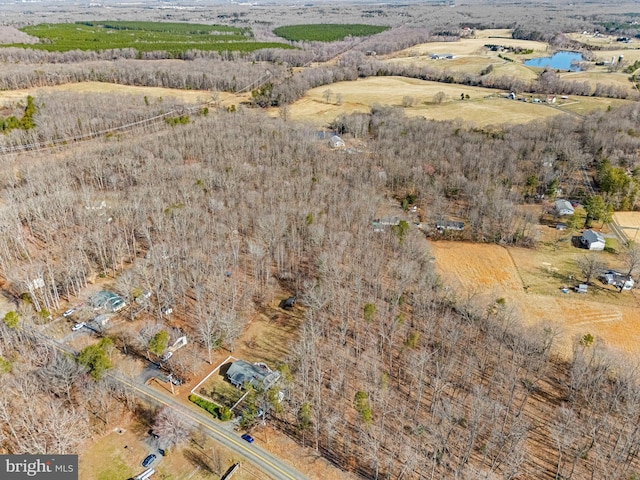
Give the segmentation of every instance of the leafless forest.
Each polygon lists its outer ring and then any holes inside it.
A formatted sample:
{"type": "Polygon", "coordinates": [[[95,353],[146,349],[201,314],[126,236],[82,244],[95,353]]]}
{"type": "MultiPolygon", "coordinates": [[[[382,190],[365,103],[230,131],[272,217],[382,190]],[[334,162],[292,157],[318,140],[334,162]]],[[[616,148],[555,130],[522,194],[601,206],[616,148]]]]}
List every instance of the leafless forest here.
{"type": "MultiPolygon", "coordinates": [[[[12,453],[70,452],[126,410],[136,410],[134,396],[106,379],[94,382],[76,362],[47,345],[38,331],[47,318],[36,311],[58,311],[98,277],[114,280],[114,289],[130,302],[137,288],[155,292],[151,314],[161,319],[160,306],[174,305],[204,361],[210,348],[233,349],[249,318],[284,291],[297,295],[305,313],[299,337],[291,346],[286,401],[270,413],[270,422],[342,467],[368,478],[455,479],[640,479],[640,390],[636,366],[588,338],[576,338],[571,361],[551,355],[555,325],[526,330],[509,304],[498,298],[491,305],[453,297],[435,274],[425,234],[409,223],[375,233],[370,223],[385,209],[413,195],[428,225],[452,216],[469,219],[468,241],[535,245],[533,224],[538,220],[517,207],[532,196],[530,177],[543,187],[561,178],[569,196],[581,193],[580,169],[604,162],[629,171],[638,166],[640,105],[567,119],[485,130],[458,123],[409,119],[389,107],[341,117],[332,126],[363,146],[356,151],[335,151],[306,126],[265,116],[255,102],[232,111],[212,105],[208,111],[190,112],[188,124],[163,124],[48,150],[0,156],[0,266],[2,287],[20,317],[18,328],[0,321],[0,450],[12,453]],[[44,280],[44,288],[28,288],[35,278],[44,280]]],[[[179,61],[133,59],[118,51],[118,59],[0,50],[1,68],[0,87],[9,89],[90,80],[127,84],[238,91],[265,75],[274,79],[265,104],[287,104],[312,86],[381,73],[364,55],[365,43],[350,42],[292,52],[261,52],[249,58],[195,54],[186,70],[179,61]],[[352,50],[334,65],[294,76],[292,67],[319,58],[329,58],[348,48],[352,50]]],[[[50,141],[95,133],[185,106],[164,100],[96,95],[53,94],[36,98],[35,128],[0,136],[1,146],[50,141]]],[[[408,34],[367,40],[381,51],[452,34],[427,25],[408,34]]],[[[114,338],[112,348],[144,349],[141,338],[114,338]]],[[[579,28],[590,20],[575,14],[565,21],[579,28]]],[[[477,25],[500,26],[496,20],[477,16],[477,25]]],[[[180,376],[190,376],[190,364],[174,365],[180,376]]],[[[552,35],[559,27],[549,21],[541,35],[552,35]]],[[[425,72],[384,72],[418,77],[425,72]]],[[[634,203],[637,192],[623,192],[634,203]]]]}

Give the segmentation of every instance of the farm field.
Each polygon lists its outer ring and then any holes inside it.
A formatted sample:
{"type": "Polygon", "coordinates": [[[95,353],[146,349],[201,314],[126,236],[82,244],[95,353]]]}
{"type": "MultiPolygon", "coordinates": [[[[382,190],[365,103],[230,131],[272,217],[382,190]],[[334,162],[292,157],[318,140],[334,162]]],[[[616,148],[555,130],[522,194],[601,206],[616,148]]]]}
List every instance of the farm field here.
{"type": "Polygon", "coordinates": [[[630,50],[640,48],[640,40],[631,38],[629,43],[616,42],[617,36],[605,35],[600,34],[596,36],[590,33],[567,33],[566,36],[571,39],[588,45],[603,47],[613,47],[622,50],[630,50]]]}
{"type": "Polygon", "coordinates": [[[639,237],[638,232],[640,229],[640,212],[617,212],[613,214],[613,218],[617,223],[621,229],[631,241],[636,241],[639,237]]]}
{"type": "MultiPolygon", "coordinates": [[[[28,89],[5,91],[0,91],[0,106],[23,100],[29,95],[48,94],[58,92],[87,93],[109,93],[125,95],[136,95],[147,96],[151,98],[174,98],[187,103],[199,104],[211,100],[211,91],[173,89],[169,88],[133,86],[101,82],[79,82],[53,86],[28,89]]],[[[247,98],[248,94],[243,96],[224,92],[218,92],[219,100],[222,104],[238,103],[247,98]]]]}
{"type": "MultiPolygon", "coordinates": [[[[423,117],[436,120],[451,120],[460,119],[481,126],[511,123],[525,123],[535,119],[547,118],[558,115],[567,115],[562,110],[544,105],[519,102],[497,97],[497,91],[492,89],[446,84],[402,77],[372,77],[351,82],[340,82],[309,90],[303,98],[291,105],[289,113],[291,118],[320,126],[328,124],[342,113],[369,112],[372,105],[377,104],[401,108],[408,117],[423,117]],[[434,96],[441,92],[445,94],[445,100],[440,104],[432,104],[434,96]],[[412,97],[415,102],[412,106],[403,107],[403,97],[412,97]],[[460,94],[470,95],[468,100],[460,100],[460,94]],[[326,90],[331,90],[331,97],[326,101],[326,90]],[[336,101],[338,95],[341,95],[341,103],[336,101]]],[[[271,114],[276,115],[276,109],[271,114]]]]}
{"type": "MultiPolygon", "coordinates": [[[[479,74],[490,65],[494,68],[488,77],[513,77],[525,81],[532,81],[536,79],[539,68],[525,66],[522,62],[528,59],[551,54],[549,45],[543,42],[511,39],[511,30],[498,29],[500,30],[477,30],[473,38],[463,38],[455,42],[437,42],[421,44],[386,56],[381,56],[380,60],[389,63],[443,70],[448,72],[462,74],[479,74]],[[499,57],[499,53],[486,48],[486,44],[494,44],[510,47],[533,50],[533,53],[517,54],[510,52],[502,52],[504,56],[515,61],[509,62],[499,57]],[[439,54],[450,53],[454,55],[453,59],[432,60],[429,55],[434,53],[439,54]]],[[[622,72],[608,72],[606,67],[594,67],[590,70],[582,72],[559,72],[559,77],[568,81],[588,82],[594,89],[597,83],[612,84],[633,90],[633,86],[629,79],[629,74],[622,72]]],[[[596,51],[596,61],[608,61],[613,57],[617,59],[620,55],[624,55],[624,64],[630,64],[640,59],[640,49],[632,49],[640,46],[638,42],[634,47],[627,49],[596,51]]]]}
{"type": "MultiPolygon", "coordinates": [[[[556,342],[556,352],[565,356],[570,355],[572,339],[588,333],[612,347],[634,357],[640,355],[640,332],[637,328],[637,323],[640,319],[640,311],[636,292],[625,292],[621,294],[605,287],[591,286],[589,294],[581,295],[575,293],[563,294],[560,289],[564,286],[572,286],[578,283],[575,261],[584,251],[577,250],[573,252],[567,249],[557,252],[505,247],[490,245],[438,241],[430,243],[439,275],[453,288],[458,299],[473,299],[486,306],[500,298],[505,298],[507,308],[514,308],[525,325],[549,324],[558,328],[560,334],[556,342]],[[574,275],[574,280],[569,280],[568,275],[574,275]]],[[[604,254],[608,268],[616,268],[615,257],[604,254]]]]}
{"type": "MultiPolygon", "coordinates": [[[[416,45],[391,55],[393,57],[397,57],[423,55],[428,55],[434,53],[451,53],[455,55],[478,55],[487,54],[491,51],[485,47],[486,44],[495,44],[507,47],[518,47],[524,49],[533,49],[535,54],[544,54],[549,51],[549,47],[547,43],[534,41],[515,39],[511,38],[511,30],[507,29],[489,29],[487,30],[476,30],[474,37],[463,38],[455,42],[432,42],[416,45]]],[[[497,53],[491,52],[491,53],[497,57],[497,53]]]]}
{"type": "Polygon", "coordinates": [[[403,57],[391,58],[385,61],[386,63],[409,66],[422,67],[427,67],[433,69],[442,69],[448,72],[455,73],[465,73],[478,75],[486,68],[491,65],[493,70],[487,77],[502,77],[511,76],[526,80],[535,80],[537,77],[535,72],[530,68],[516,62],[508,62],[497,57],[497,55],[480,55],[458,56],[452,59],[435,60],[426,55],[420,55],[409,57],[403,57]]]}

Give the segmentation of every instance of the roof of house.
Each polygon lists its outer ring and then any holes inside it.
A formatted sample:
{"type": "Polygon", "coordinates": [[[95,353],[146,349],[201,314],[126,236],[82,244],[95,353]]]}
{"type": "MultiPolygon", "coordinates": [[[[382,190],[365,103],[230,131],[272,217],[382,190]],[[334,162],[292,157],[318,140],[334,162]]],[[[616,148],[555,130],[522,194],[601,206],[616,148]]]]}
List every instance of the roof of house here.
{"type": "Polygon", "coordinates": [[[279,378],[279,373],[271,371],[265,364],[252,364],[243,360],[237,360],[231,364],[227,371],[226,376],[233,385],[237,387],[241,387],[248,383],[256,388],[267,389],[271,387],[279,378]]]}
{"type": "Polygon", "coordinates": [[[124,300],[121,297],[114,293],[106,290],[103,290],[93,295],[90,300],[90,304],[95,308],[108,308],[115,312],[121,309],[126,305],[124,300]]]}
{"type": "Polygon", "coordinates": [[[600,242],[604,244],[605,242],[604,235],[603,237],[602,233],[591,230],[587,230],[583,232],[582,237],[584,241],[589,243],[600,242]]]}
{"type": "Polygon", "coordinates": [[[570,202],[568,200],[560,199],[555,201],[555,207],[558,211],[566,209],[569,210],[574,211],[574,209],[570,202]]]}

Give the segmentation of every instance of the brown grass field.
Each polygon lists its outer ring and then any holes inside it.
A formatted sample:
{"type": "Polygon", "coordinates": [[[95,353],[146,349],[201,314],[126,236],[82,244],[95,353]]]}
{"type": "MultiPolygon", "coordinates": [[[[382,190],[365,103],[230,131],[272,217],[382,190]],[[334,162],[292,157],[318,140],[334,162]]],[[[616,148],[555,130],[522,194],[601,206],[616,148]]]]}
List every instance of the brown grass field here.
{"type": "MultiPolygon", "coordinates": [[[[542,249],[536,250],[489,245],[439,241],[431,244],[438,272],[446,283],[452,286],[458,299],[472,299],[487,306],[500,298],[505,298],[507,308],[514,308],[525,325],[536,325],[549,323],[558,328],[559,336],[556,342],[556,352],[564,356],[570,355],[573,338],[589,333],[615,349],[635,357],[639,351],[640,335],[637,325],[640,320],[639,300],[635,291],[619,294],[608,287],[597,285],[597,279],[587,295],[574,293],[562,294],[561,287],[577,285],[579,276],[575,261],[584,251],[569,247],[556,251],[542,249]]],[[[608,268],[617,268],[619,260],[615,256],[601,252],[603,260],[608,268]]]]}
{"type": "MultiPolygon", "coordinates": [[[[211,91],[185,90],[157,87],[130,86],[103,82],[80,82],[48,87],[7,91],[0,91],[0,105],[11,103],[23,100],[29,95],[47,94],[58,92],[93,93],[106,93],[147,96],[151,98],[174,98],[187,103],[200,104],[211,100],[211,91]]],[[[248,95],[240,96],[231,93],[219,92],[219,100],[222,105],[237,103],[248,98],[248,95]]]]}
{"type": "MultiPolygon", "coordinates": [[[[493,124],[525,123],[535,119],[547,118],[565,114],[562,110],[544,105],[519,102],[497,97],[497,90],[440,83],[402,77],[371,77],[351,82],[340,82],[312,89],[308,91],[304,98],[291,105],[289,110],[290,118],[320,126],[327,125],[342,113],[369,112],[372,105],[377,104],[402,108],[405,114],[410,117],[420,116],[436,120],[460,120],[481,126],[493,124]],[[445,93],[446,99],[440,104],[433,104],[433,97],[440,92],[445,93]],[[416,102],[408,108],[401,105],[405,96],[412,97],[416,102]],[[329,89],[333,94],[327,103],[323,93],[329,89]],[[471,98],[462,102],[459,96],[463,93],[471,98]],[[338,105],[335,100],[338,94],[342,96],[342,102],[338,105]]],[[[273,109],[272,114],[276,115],[277,111],[273,109]]]]}
{"type": "Polygon", "coordinates": [[[451,53],[455,55],[474,55],[485,54],[489,50],[483,45],[490,44],[497,44],[507,47],[517,47],[529,49],[533,49],[536,54],[544,53],[548,52],[549,48],[548,43],[515,39],[511,38],[511,30],[507,29],[489,29],[487,30],[476,30],[473,38],[464,38],[455,42],[433,42],[417,45],[401,51],[392,55],[393,57],[400,56],[406,56],[427,55],[433,53],[451,53]]]}
{"type": "MultiPolygon", "coordinates": [[[[498,125],[523,123],[565,114],[584,115],[593,110],[604,110],[624,104],[629,101],[608,98],[571,96],[567,99],[559,99],[554,106],[509,101],[500,97],[501,92],[490,89],[425,81],[401,77],[372,77],[351,82],[341,82],[312,89],[301,99],[290,106],[288,112],[291,119],[308,123],[319,127],[326,126],[342,113],[369,112],[372,105],[377,104],[401,108],[408,117],[422,117],[435,120],[459,120],[478,126],[498,125]],[[434,95],[442,91],[447,99],[438,105],[433,102],[434,95]],[[403,106],[404,97],[413,97],[414,103],[408,107],[403,106]],[[470,101],[460,101],[460,93],[470,96],[470,101]],[[327,102],[323,93],[331,89],[331,96],[327,102]],[[339,94],[341,102],[336,101],[339,94]]],[[[512,39],[510,29],[477,30],[473,38],[464,38],[455,42],[437,42],[422,44],[385,56],[380,56],[378,60],[391,63],[439,68],[449,72],[478,74],[489,65],[494,66],[490,76],[501,77],[509,76],[531,81],[537,77],[537,69],[524,66],[521,60],[551,53],[546,43],[512,39]],[[525,55],[505,54],[516,61],[507,62],[485,47],[486,43],[533,49],[534,53],[525,55]],[[456,58],[448,60],[434,60],[429,57],[429,53],[452,53],[456,58]]],[[[612,83],[632,90],[633,86],[624,72],[606,72],[606,67],[597,67],[587,72],[560,72],[560,77],[567,81],[588,82],[594,87],[598,83],[612,83]]],[[[640,50],[627,50],[625,60],[634,61],[636,54],[640,59],[640,50]]],[[[276,116],[280,113],[272,108],[269,115],[276,116]]],[[[619,53],[615,52],[606,52],[607,58],[619,53]]]]}
{"type": "Polygon", "coordinates": [[[640,212],[616,212],[613,216],[614,220],[616,221],[628,238],[630,240],[636,242],[640,236],[639,232],[640,230],[640,212]]]}

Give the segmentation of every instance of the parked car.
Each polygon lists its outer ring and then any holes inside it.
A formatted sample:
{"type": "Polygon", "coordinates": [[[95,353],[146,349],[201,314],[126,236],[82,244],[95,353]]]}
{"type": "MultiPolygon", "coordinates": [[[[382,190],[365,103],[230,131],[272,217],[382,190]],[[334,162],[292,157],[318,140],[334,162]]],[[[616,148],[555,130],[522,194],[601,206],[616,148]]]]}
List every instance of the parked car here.
{"type": "Polygon", "coordinates": [[[86,326],[86,322],[79,322],[81,323],[77,323],[72,327],[72,331],[77,331],[81,329],[86,326]]]}
{"type": "Polygon", "coordinates": [[[154,454],[150,454],[143,460],[142,465],[143,467],[147,467],[152,464],[155,460],[156,459],[156,455],[154,454]]]}
{"type": "Polygon", "coordinates": [[[68,317],[74,313],[75,312],[75,308],[72,308],[67,310],[63,313],[63,317],[68,317]]]}
{"type": "Polygon", "coordinates": [[[172,351],[167,351],[161,356],[161,360],[163,361],[167,361],[168,360],[172,357],[173,353],[172,351]]]}
{"type": "Polygon", "coordinates": [[[249,443],[253,443],[254,441],[253,437],[248,434],[244,434],[240,437],[249,443]]]}

